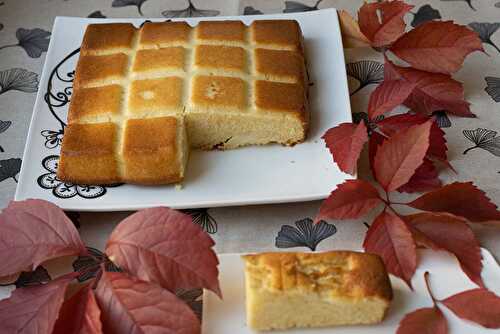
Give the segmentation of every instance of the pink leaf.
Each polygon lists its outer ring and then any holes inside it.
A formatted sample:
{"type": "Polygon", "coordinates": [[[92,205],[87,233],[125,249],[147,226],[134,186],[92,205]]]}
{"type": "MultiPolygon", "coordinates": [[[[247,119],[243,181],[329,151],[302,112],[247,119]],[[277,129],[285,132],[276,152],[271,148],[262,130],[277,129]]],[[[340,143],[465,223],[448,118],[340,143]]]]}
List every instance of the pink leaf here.
{"type": "Polygon", "coordinates": [[[383,259],[388,271],[394,275],[401,278],[411,287],[411,280],[416,268],[417,260],[416,246],[414,240],[410,231],[404,222],[397,216],[391,213],[384,211],[377,217],[369,229],[365,238],[363,245],[366,252],[378,254],[383,259]]]}
{"type": "Polygon", "coordinates": [[[418,167],[422,164],[429,146],[429,139],[432,122],[429,121],[423,124],[411,127],[396,134],[391,137],[378,148],[374,161],[374,167],[376,179],[386,191],[393,191],[397,189],[408,182],[415,172],[418,167]]]}
{"type": "Polygon", "coordinates": [[[11,202],[7,208],[0,213],[0,276],[6,276],[28,269],[33,270],[44,261],[62,256],[86,254],[86,249],[79,236],[78,232],[71,221],[60,208],[49,202],[41,200],[28,200],[19,202],[11,202]]]}
{"type": "Polygon", "coordinates": [[[193,223],[190,216],[165,207],[159,207],[150,209],[142,210],[128,217],[119,224],[112,233],[106,246],[106,254],[123,269],[143,280],[156,283],[173,292],[182,288],[206,288],[212,290],[220,296],[220,290],[218,280],[217,258],[212,248],[215,242],[197,225],[193,223]]]}
{"type": "Polygon", "coordinates": [[[52,334],[103,334],[100,317],[101,313],[95,298],[94,292],[90,286],[86,286],[69,299],[63,303],[59,316],[57,320],[52,334]]]}
{"type": "Polygon", "coordinates": [[[436,305],[434,307],[422,308],[416,310],[406,315],[401,321],[397,330],[396,334],[448,334],[448,326],[445,318],[440,309],[436,305]]]}
{"type": "Polygon", "coordinates": [[[438,177],[438,173],[433,163],[429,159],[425,158],[423,163],[416,169],[415,173],[406,184],[396,189],[400,192],[414,193],[415,192],[422,192],[432,190],[439,188],[442,184],[438,177]]]}
{"type": "Polygon", "coordinates": [[[347,123],[343,123],[335,127],[328,130],[322,137],[325,141],[326,145],[330,151],[335,161],[343,172],[353,175],[357,169],[357,162],[364,145],[368,139],[367,129],[363,122],[358,123],[360,124],[347,123]]]}
{"type": "Polygon", "coordinates": [[[476,51],[483,51],[482,43],[478,35],[473,31],[464,26],[456,24],[451,21],[429,21],[418,26],[404,35],[396,41],[390,49],[394,53],[413,67],[417,69],[431,72],[444,73],[453,73],[460,69],[465,58],[469,53],[476,51]]]}
{"type": "Polygon", "coordinates": [[[383,203],[376,189],[368,182],[361,180],[349,180],[341,184],[335,189],[328,198],[324,200],[320,208],[320,212],[316,220],[318,221],[325,218],[336,219],[352,219],[361,217],[367,213],[378,205],[383,203]]]}
{"type": "Polygon", "coordinates": [[[168,291],[155,284],[139,280],[123,273],[115,272],[103,272],[95,293],[102,312],[102,318],[104,333],[115,334],[128,333],[126,334],[160,333],[193,334],[199,334],[201,330],[199,320],[187,304],[168,291]]]}
{"type": "Polygon", "coordinates": [[[368,108],[368,116],[372,119],[392,110],[403,103],[410,95],[415,87],[415,84],[402,80],[392,80],[388,81],[384,81],[371,93],[368,108]]]}
{"type": "Polygon", "coordinates": [[[43,333],[51,333],[59,313],[64,297],[67,286],[74,277],[69,274],[43,285],[19,288],[13,291],[9,298],[0,301],[0,321],[2,333],[16,333],[20,334],[43,333]]]}

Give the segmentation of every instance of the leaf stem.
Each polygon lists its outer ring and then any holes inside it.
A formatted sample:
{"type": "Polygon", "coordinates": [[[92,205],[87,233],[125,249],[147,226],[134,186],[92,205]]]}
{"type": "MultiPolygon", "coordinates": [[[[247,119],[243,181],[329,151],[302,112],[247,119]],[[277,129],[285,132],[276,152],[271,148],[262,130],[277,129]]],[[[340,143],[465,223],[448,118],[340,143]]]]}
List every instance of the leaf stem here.
{"type": "Polygon", "coordinates": [[[494,47],[500,54],[500,48],[492,41],[490,40],[492,39],[489,39],[485,42],[487,43],[494,47]]]}
{"type": "Polygon", "coordinates": [[[6,45],[0,46],[0,50],[3,49],[10,47],[15,47],[19,45],[17,44],[10,44],[6,45]]]}
{"type": "Polygon", "coordinates": [[[354,90],[354,91],[350,93],[350,96],[352,96],[356,93],[362,89],[367,85],[365,84],[360,84],[360,86],[354,90]]]}
{"type": "Polygon", "coordinates": [[[427,290],[433,302],[434,306],[437,306],[437,302],[440,301],[434,296],[430,286],[429,278],[430,274],[427,270],[424,274],[424,278],[427,290]]]}
{"type": "Polygon", "coordinates": [[[463,153],[464,155],[467,154],[470,150],[480,147],[476,145],[476,146],[471,147],[466,149],[466,151],[465,149],[463,153]]]}
{"type": "Polygon", "coordinates": [[[17,184],[18,182],[18,181],[15,175],[12,177],[17,184]]]}

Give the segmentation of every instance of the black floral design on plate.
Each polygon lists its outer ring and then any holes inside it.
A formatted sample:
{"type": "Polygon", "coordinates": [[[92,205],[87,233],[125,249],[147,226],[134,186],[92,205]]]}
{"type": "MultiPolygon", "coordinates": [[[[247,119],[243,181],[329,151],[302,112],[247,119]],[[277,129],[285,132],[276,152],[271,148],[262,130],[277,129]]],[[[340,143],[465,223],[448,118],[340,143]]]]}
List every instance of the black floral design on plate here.
{"type": "Polygon", "coordinates": [[[46,148],[51,149],[55,148],[60,145],[61,145],[64,134],[64,131],[61,129],[56,131],[52,130],[43,130],[41,131],[41,135],[45,138],[45,142],[44,144],[46,148]]]}
{"type": "Polygon", "coordinates": [[[278,233],[278,235],[275,240],[275,246],[278,248],[307,247],[313,251],[315,251],[318,244],[323,240],[335,234],[337,230],[335,226],[324,221],[321,221],[316,224],[314,224],[312,219],[306,218],[295,222],[296,227],[288,225],[283,225],[278,233]]]}
{"type": "Polygon", "coordinates": [[[90,18],[106,18],[105,14],[104,16],[103,13],[99,10],[97,10],[91,13],[86,17],[90,18]]]}
{"type": "Polygon", "coordinates": [[[112,5],[112,7],[119,7],[132,6],[136,6],[140,15],[143,16],[142,9],[142,5],[148,0],[113,0],[112,5]]]}
{"type": "Polygon", "coordinates": [[[317,0],[315,4],[313,6],[309,6],[297,1],[285,1],[285,8],[282,12],[286,13],[304,12],[318,10],[320,3],[324,0],[317,0]]]}
{"type": "Polygon", "coordinates": [[[480,148],[485,150],[496,156],[500,157],[500,137],[497,137],[497,132],[495,131],[482,128],[478,128],[474,130],[463,130],[464,136],[476,145],[466,149],[463,153],[465,156],[468,152],[473,149],[480,148]]]}
{"type": "Polygon", "coordinates": [[[176,292],[176,296],[188,304],[188,305],[193,311],[200,320],[201,320],[202,316],[202,309],[203,305],[202,298],[203,290],[198,288],[199,289],[193,289],[187,290],[181,289],[177,291],[176,292]]]}
{"type": "Polygon", "coordinates": [[[252,6],[247,6],[244,8],[243,15],[259,15],[263,14],[263,12],[257,9],[256,9],[252,6]]]}
{"type": "Polygon", "coordinates": [[[431,5],[428,4],[421,6],[414,15],[414,16],[410,26],[415,27],[425,22],[442,18],[439,11],[435,9],[431,6],[431,5]]]}
{"type": "Polygon", "coordinates": [[[500,22],[498,23],[477,22],[473,22],[468,25],[468,26],[478,34],[480,38],[483,43],[488,44],[495,48],[498,52],[500,52],[500,48],[491,40],[491,36],[500,28],[500,22]]]}
{"type": "Polygon", "coordinates": [[[472,10],[476,11],[475,7],[472,4],[472,0],[440,0],[446,2],[459,1],[467,3],[467,4],[472,10]]]}
{"type": "Polygon", "coordinates": [[[79,273],[79,276],[77,278],[79,282],[83,282],[92,278],[95,277],[100,268],[100,264],[104,263],[106,271],[117,272],[122,270],[117,266],[108,258],[106,254],[102,252],[97,249],[91,247],[87,247],[89,255],[83,256],[79,256],[72,264],[74,271],[79,273]]]}
{"type": "Polygon", "coordinates": [[[432,114],[439,128],[448,128],[452,126],[451,121],[445,111],[436,111],[432,113],[432,114]]]}
{"type": "Polygon", "coordinates": [[[38,76],[36,73],[20,68],[12,68],[4,71],[0,71],[0,94],[6,93],[7,91],[14,90],[30,93],[36,92],[38,88],[38,76]]]}
{"type": "Polygon", "coordinates": [[[349,94],[352,96],[353,95],[368,85],[373,84],[377,84],[383,81],[384,75],[384,65],[380,62],[368,60],[364,60],[356,62],[346,64],[347,75],[351,76],[359,81],[359,87],[349,94]]]}
{"type": "Polygon", "coordinates": [[[188,0],[188,5],[186,8],[178,10],[166,10],[162,12],[162,16],[169,18],[195,17],[203,17],[218,16],[221,12],[217,10],[208,10],[210,9],[205,10],[199,9],[195,7],[191,0],[188,0]]]}
{"type": "Polygon", "coordinates": [[[494,77],[487,77],[485,78],[487,85],[486,89],[485,90],[491,97],[495,102],[500,102],[500,78],[494,77]]]}
{"type": "Polygon", "coordinates": [[[11,47],[21,47],[25,50],[29,57],[34,58],[39,58],[43,52],[46,52],[48,48],[51,33],[45,30],[37,28],[33,29],[29,29],[19,28],[16,32],[16,36],[18,40],[18,43],[5,45],[0,47],[0,49],[11,47]]]}
{"type": "MultiPolygon", "coordinates": [[[[12,122],[10,121],[4,121],[0,120],[0,133],[2,133],[4,132],[11,126],[12,122]]],[[[5,151],[4,150],[3,148],[0,144],[0,153],[5,151]]]]}
{"type": "Polygon", "coordinates": [[[200,209],[191,209],[183,210],[183,212],[191,216],[194,223],[200,225],[204,231],[211,234],[215,234],[218,228],[217,223],[213,217],[208,213],[208,208],[202,208],[200,209]]]}
{"type": "Polygon", "coordinates": [[[78,185],[70,183],[66,183],[58,179],[56,174],[58,165],[59,157],[58,155],[51,155],[44,158],[42,162],[42,166],[48,172],[38,176],[37,182],[40,187],[44,189],[52,190],[53,195],[59,198],[65,199],[66,198],[71,198],[77,196],[88,199],[92,199],[100,197],[106,194],[108,187],[116,187],[122,184],[112,185],[78,185]]]}
{"type": "Polygon", "coordinates": [[[34,286],[48,283],[51,279],[51,278],[47,270],[43,266],[39,266],[33,271],[22,271],[15,281],[11,283],[1,283],[0,286],[4,286],[15,285],[16,288],[34,286]]]}
{"type": "Polygon", "coordinates": [[[5,180],[11,178],[17,183],[18,181],[16,177],[20,171],[22,162],[23,161],[19,158],[11,158],[4,160],[0,160],[0,182],[4,181],[5,180]]]}

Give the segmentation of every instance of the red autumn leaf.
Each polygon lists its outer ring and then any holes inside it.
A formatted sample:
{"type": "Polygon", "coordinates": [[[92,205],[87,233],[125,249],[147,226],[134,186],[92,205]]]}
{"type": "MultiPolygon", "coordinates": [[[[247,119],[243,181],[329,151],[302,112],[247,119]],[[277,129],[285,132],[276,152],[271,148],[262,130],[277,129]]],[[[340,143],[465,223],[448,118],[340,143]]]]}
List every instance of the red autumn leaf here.
{"type": "Polygon", "coordinates": [[[383,203],[376,188],[375,188],[368,182],[361,180],[349,180],[341,184],[335,189],[329,197],[322,202],[316,222],[325,218],[336,219],[353,219],[361,217],[380,204],[383,203]]]}
{"type": "Polygon", "coordinates": [[[103,328],[105,333],[116,334],[122,333],[133,334],[141,334],[153,331],[157,333],[199,334],[201,330],[199,320],[186,303],[179,299],[172,293],[155,284],[140,280],[119,272],[103,272],[95,292],[98,303],[102,311],[103,328]]]}
{"type": "Polygon", "coordinates": [[[358,124],[348,123],[343,123],[335,127],[329,129],[322,137],[325,141],[326,145],[330,151],[335,161],[343,172],[353,175],[357,169],[357,162],[364,145],[368,139],[367,129],[363,121],[358,124]]]}
{"type": "Polygon", "coordinates": [[[480,246],[466,220],[460,217],[444,213],[431,213],[427,212],[405,216],[405,221],[411,225],[413,229],[417,230],[423,238],[429,240],[426,245],[436,249],[446,250],[456,256],[463,270],[472,281],[481,286],[484,286],[481,276],[482,266],[482,259],[480,246]]]}
{"type": "Polygon", "coordinates": [[[376,179],[386,191],[393,191],[408,182],[418,168],[422,163],[429,146],[429,139],[432,122],[429,121],[423,124],[413,126],[393,135],[378,148],[377,153],[374,159],[374,168],[376,179]]]}
{"type": "Polygon", "coordinates": [[[369,40],[374,47],[380,47],[388,45],[395,41],[404,33],[406,25],[404,21],[404,15],[411,10],[414,6],[408,5],[401,1],[382,1],[384,2],[372,3],[364,3],[360,9],[358,15],[359,24],[361,31],[369,40]]]}
{"type": "Polygon", "coordinates": [[[383,259],[388,271],[394,275],[401,278],[411,287],[411,279],[415,271],[417,263],[417,259],[416,246],[412,235],[405,222],[392,213],[384,211],[378,216],[370,227],[365,238],[363,245],[366,252],[378,254],[383,259]]]}
{"type": "Polygon", "coordinates": [[[43,285],[25,287],[14,290],[9,298],[0,301],[0,321],[2,333],[16,333],[20,334],[24,333],[28,334],[35,333],[51,333],[58,316],[59,310],[63,302],[66,289],[68,285],[74,276],[70,275],[66,275],[43,285]]]}
{"type": "Polygon", "coordinates": [[[442,300],[442,303],[455,313],[459,317],[476,323],[487,328],[496,329],[500,328],[500,297],[484,288],[478,288],[462,292],[442,300]]]}
{"type": "Polygon", "coordinates": [[[385,57],[384,74],[385,80],[396,80],[401,79],[407,81],[416,85],[409,97],[403,104],[416,112],[426,114],[430,114],[435,111],[444,110],[452,114],[463,117],[476,117],[470,111],[469,104],[464,99],[464,92],[462,84],[456,80],[452,79],[450,75],[436,73],[432,73],[415,69],[396,66],[385,57]]]}
{"type": "Polygon", "coordinates": [[[388,81],[384,81],[371,93],[368,108],[368,114],[371,119],[390,111],[402,104],[409,97],[415,86],[415,84],[402,80],[392,80],[388,81]]]}
{"type": "Polygon", "coordinates": [[[5,276],[17,273],[28,268],[33,270],[44,261],[58,257],[73,255],[86,254],[86,249],[74,225],[61,209],[47,201],[30,199],[25,201],[13,202],[0,214],[0,276],[5,276]]]}
{"type": "MultiPolygon", "coordinates": [[[[406,113],[388,117],[378,122],[377,126],[380,131],[389,137],[403,130],[415,125],[422,124],[432,118],[419,114],[414,115],[406,113]]],[[[438,159],[446,164],[451,168],[451,166],[447,161],[447,148],[444,130],[440,129],[436,122],[434,121],[430,132],[429,147],[426,156],[438,159]]]]}
{"type": "Polygon", "coordinates": [[[484,222],[496,220],[500,220],[500,213],[497,209],[497,206],[491,202],[484,192],[476,187],[472,182],[454,182],[434,191],[425,194],[407,204],[412,207],[423,211],[440,212],[447,212],[457,216],[464,217],[472,222],[484,222]]]}
{"type": "Polygon", "coordinates": [[[478,35],[473,31],[464,26],[456,24],[451,21],[429,21],[418,26],[402,36],[391,46],[390,50],[400,58],[404,60],[414,68],[426,71],[440,73],[453,73],[460,69],[466,56],[472,52],[477,51],[483,51],[482,43],[478,35]]]}
{"type": "Polygon", "coordinates": [[[400,192],[405,192],[410,193],[427,191],[439,188],[442,185],[440,180],[438,177],[438,173],[433,163],[429,159],[425,158],[423,163],[416,169],[415,173],[406,184],[396,189],[400,192]]]}
{"type": "Polygon", "coordinates": [[[374,159],[377,151],[380,146],[385,141],[385,137],[377,132],[375,130],[371,135],[369,139],[369,157],[370,167],[373,173],[374,167],[374,159]]]}
{"type": "Polygon", "coordinates": [[[63,303],[57,320],[55,324],[53,334],[103,334],[102,327],[100,318],[101,314],[92,288],[89,285],[79,291],[69,299],[63,303]]]}
{"type": "Polygon", "coordinates": [[[448,334],[448,327],[446,319],[438,307],[434,306],[435,307],[421,308],[416,310],[406,315],[401,321],[397,330],[396,334],[448,334]]]}
{"type": "Polygon", "coordinates": [[[212,248],[214,242],[199,226],[193,223],[191,217],[178,211],[163,207],[142,210],[128,217],[119,224],[112,233],[107,243],[105,252],[112,260],[122,268],[140,279],[158,284],[172,292],[182,288],[207,288],[221,296],[218,280],[217,258],[212,248]]]}

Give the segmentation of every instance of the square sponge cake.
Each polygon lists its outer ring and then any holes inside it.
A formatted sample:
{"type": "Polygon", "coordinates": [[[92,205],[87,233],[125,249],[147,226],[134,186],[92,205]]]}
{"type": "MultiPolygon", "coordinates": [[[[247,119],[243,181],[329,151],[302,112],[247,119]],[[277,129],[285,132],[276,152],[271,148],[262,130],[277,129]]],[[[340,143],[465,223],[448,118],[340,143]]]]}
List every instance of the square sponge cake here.
{"type": "Polygon", "coordinates": [[[247,26],[239,21],[203,21],[193,28],[185,22],[145,23],[140,29],[126,23],[92,24],[87,27],[82,44],[73,84],[73,93],[62,147],[58,177],[65,182],[89,184],[133,183],[138,184],[164,184],[183,181],[190,148],[213,149],[229,149],[242,146],[275,143],[292,145],[305,140],[309,122],[307,96],[307,82],[301,30],[297,22],[290,20],[262,21],[247,26]]]}
{"type": "Polygon", "coordinates": [[[322,253],[265,253],[243,256],[245,267],[247,325],[256,330],[270,330],[357,324],[370,324],[380,322],[385,315],[392,298],[392,288],[382,260],[377,255],[345,251],[334,251],[322,253]]]}

